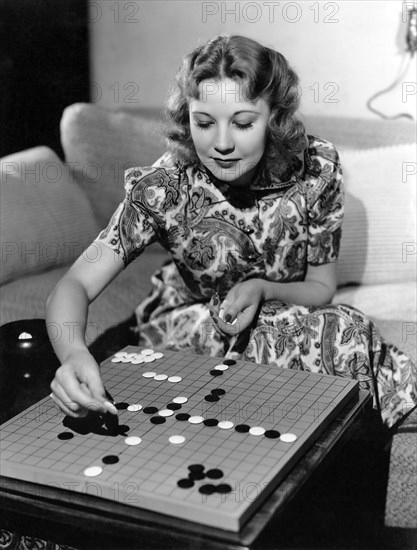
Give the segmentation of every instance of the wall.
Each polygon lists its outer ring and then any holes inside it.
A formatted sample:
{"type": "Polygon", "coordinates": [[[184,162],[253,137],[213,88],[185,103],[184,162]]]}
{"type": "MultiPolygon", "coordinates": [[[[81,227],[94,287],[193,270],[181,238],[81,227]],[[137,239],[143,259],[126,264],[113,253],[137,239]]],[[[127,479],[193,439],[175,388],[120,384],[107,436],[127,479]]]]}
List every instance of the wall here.
{"type": "MultiPolygon", "coordinates": [[[[354,117],[377,118],[366,106],[367,100],[375,93],[392,85],[409,55],[405,56],[405,38],[408,16],[405,8],[413,3],[396,0],[319,2],[307,1],[286,2],[264,1],[223,2],[205,1],[106,1],[90,0],[90,31],[92,100],[109,108],[132,108],[162,105],[173,75],[183,56],[195,46],[219,33],[237,33],[247,35],[281,51],[290,61],[299,74],[301,80],[303,113],[354,117]]],[[[388,116],[406,112],[416,118],[416,58],[394,88],[373,102],[373,107],[388,116]]]]}

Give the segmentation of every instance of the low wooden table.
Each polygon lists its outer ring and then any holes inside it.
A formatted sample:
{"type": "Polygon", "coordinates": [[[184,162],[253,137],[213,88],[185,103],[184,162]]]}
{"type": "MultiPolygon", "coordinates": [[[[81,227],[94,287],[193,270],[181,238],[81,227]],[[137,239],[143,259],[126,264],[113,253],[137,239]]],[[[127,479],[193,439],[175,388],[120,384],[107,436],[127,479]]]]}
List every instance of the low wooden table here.
{"type": "Polygon", "coordinates": [[[371,401],[369,393],[360,391],[356,399],[351,400],[291,471],[288,475],[238,533],[202,526],[185,520],[180,520],[87,495],[75,493],[54,488],[0,476],[0,501],[3,512],[2,526],[23,533],[30,523],[33,536],[33,525],[37,526],[36,535],[70,545],[92,536],[97,546],[87,542],[85,548],[114,548],[215,549],[246,549],[256,547],[258,538],[268,530],[279,529],[279,517],[289,503],[301,490],[306,483],[320,474],[321,467],[337,455],[337,451],[361,428],[371,401]]]}

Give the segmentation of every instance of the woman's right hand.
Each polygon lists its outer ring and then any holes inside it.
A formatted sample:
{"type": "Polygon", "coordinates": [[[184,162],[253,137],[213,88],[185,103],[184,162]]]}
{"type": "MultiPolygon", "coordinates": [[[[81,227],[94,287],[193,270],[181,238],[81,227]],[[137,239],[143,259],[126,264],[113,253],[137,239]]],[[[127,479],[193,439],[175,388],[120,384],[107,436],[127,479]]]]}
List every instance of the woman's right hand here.
{"type": "Polygon", "coordinates": [[[67,415],[78,418],[86,416],[89,410],[104,414],[109,412],[117,415],[117,409],[106,399],[104,386],[101,380],[99,368],[92,355],[86,350],[78,350],[71,353],[66,360],[57,370],[51,385],[52,392],[51,397],[61,410],[67,415]]]}

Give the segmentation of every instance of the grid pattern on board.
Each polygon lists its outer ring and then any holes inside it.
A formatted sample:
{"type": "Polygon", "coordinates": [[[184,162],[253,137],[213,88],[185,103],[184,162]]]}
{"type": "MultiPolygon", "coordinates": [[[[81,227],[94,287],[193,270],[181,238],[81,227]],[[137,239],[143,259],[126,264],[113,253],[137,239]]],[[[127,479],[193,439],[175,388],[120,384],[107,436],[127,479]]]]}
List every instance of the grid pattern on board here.
{"type": "MultiPolygon", "coordinates": [[[[237,531],[243,519],[259,505],[266,488],[276,484],[318,435],[322,428],[357,391],[357,383],[347,379],[239,362],[214,378],[209,372],[221,361],[217,358],[189,355],[164,351],[164,357],[153,362],[140,364],[104,362],[101,366],[103,381],[117,403],[139,404],[163,409],[178,396],[186,397],[188,401],[162,424],[152,424],[151,418],[159,415],[119,410],[119,423],[129,427],[128,436],[139,436],[143,441],[137,446],[126,445],[123,436],[83,435],[76,433],[71,440],[58,440],[58,434],[67,430],[62,424],[63,418],[48,397],[2,426],[2,470],[4,475],[115,499],[135,506],[237,531]],[[224,476],[219,480],[200,480],[190,489],[179,488],[178,479],[187,478],[191,464],[202,464],[206,470],[220,469],[224,476]],[[296,435],[296,440],[292,443],[235,431],[234,427],[239,424],[296,435]],[[176,420],[178,412],[233,423],[233,428],[226,429],[176,420]],[[198,488],[207,483],[227,483],[232,490],[229,494],[202,495],[198,488]],[[142,376],[146,372],[182,377],[179,382],[160,381],[142,376]],[[83,473],[89,466],[100,466],[104,469],[99,476],[89,480],[83,473]],[[215,389],[224,390],[218,401],[210,402],[205,399],[215,389]],[[169,442],[169,437],[174,435],[184,436],[185,442],[177,446],[169,442]],[[112,454],[119,459],[117,463],[103,465],[102,458],[112,454]],[[94,490],[85,491],[87,481],[94,490]]],[[[128,346],[124,351],[137,352],[139,348],[128,346]]]]}

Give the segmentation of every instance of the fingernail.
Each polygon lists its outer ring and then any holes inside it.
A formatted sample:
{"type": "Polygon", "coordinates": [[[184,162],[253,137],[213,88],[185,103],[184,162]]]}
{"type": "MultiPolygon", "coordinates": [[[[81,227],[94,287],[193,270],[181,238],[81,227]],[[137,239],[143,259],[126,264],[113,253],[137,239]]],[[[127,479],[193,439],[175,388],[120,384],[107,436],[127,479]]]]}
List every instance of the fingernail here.
{"type": "Polygon", "coordinates": [[[230,322],[232,318],[231,314],[226,314],[225,318],[224,319],[225,321],[229,323],[230,322]]]}
{"type": "Polygon", "coordinates": [[[111,403],[107,401],[104,404],[106,408],[110,413],[114,414],[118,414],[117,408],[111,403]]]}
{"type": "Polygon", "coordinates": [[[223,319],[224,313],[224,309],[220,309],[218,316],[221,320],[225,320],[223,319]]]}

